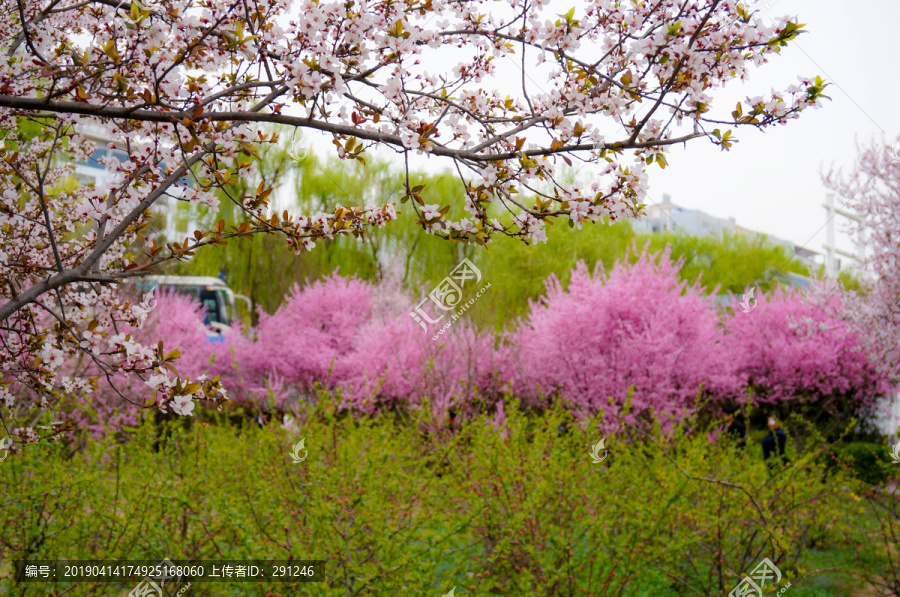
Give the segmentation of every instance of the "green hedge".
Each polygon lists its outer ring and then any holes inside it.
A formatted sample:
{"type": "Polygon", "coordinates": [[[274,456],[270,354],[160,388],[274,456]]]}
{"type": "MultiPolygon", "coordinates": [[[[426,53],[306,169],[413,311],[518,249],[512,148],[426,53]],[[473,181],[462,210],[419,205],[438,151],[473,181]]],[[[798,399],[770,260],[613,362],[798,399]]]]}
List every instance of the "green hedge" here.
{"type": "MultiPolygon", "coordinates": [[[[607,439],[608,459],[594,465],[588,451],[601,437],[590,425],[574,426],[560,435],[563,412],[530,419],[513,409],[501,431],[484,419],[468,423],[457,433],[435,430],[433,420],[399,424],[386,417],[370,420],[338,418],[322,407],[301,427],[309,458],[295,465],[288,454],[299,438],[281,429],[178,422],[157,452],[153,449],[159,430],[149,423],[134,431],[127,444],[93,441],[84,451],[71,456],[64,445],[31,445],[0,464],[0,551],[0,586],[15,595],[62,594],[68,585],[14,584],[9,561],[17,559],[322,559],[328,562],[315,573],[327,582],[308,585],[194,583],[187,595],[442,595],[455,586],[455,595],[636,595],[727,594],[764,556],[776,562],[796,597],[802,596],[803,555],[810,544],[839,544],[849,531],[847,493],[854,484],[839,471],[827,479],[821,458],[793,456],[790,464],[773,476],[755,452],[712,443],[701,433],[676,433],[670,440],[628,429],[607,439]]],[[[125,595],[131,587],[81,583],[65,595],[125,595]]]]}

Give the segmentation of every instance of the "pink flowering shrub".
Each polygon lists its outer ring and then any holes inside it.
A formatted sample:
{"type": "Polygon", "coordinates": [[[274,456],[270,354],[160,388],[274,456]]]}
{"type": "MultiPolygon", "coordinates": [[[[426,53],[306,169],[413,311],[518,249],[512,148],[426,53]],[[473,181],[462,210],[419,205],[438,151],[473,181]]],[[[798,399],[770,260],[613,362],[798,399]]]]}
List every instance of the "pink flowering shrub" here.
{"type": "Polygon", "coordinates": [[[272,315],[261,313],[256,332],[256,341],[245,345],[240,357],[240,364],[246,375],[246,381],[258,392],[268,388],[274,395],[280,409],[291,388],[310,389],[316,381],[330,389],[340,384],[333,374],[335,364],[354,350],[362,328],[371,317],[374,290],[370,284],[356,278],[345,278],[335,274],[303,287],[295,286],[283,305],[272,315]]]}
{"type": "Polygon", "coordinates": [[[270,316],[261,315],[256,342],[246,344],[238,360],[246,381],[256,388],[266,388],[274,398],[278,409],[283,409],[290,398],[307,392],[316,383],[327,389],[342,391],[342,407],[367,414],[402,408],[419,408],[426,402],[437,412],[445,412],[453,403],[460,407],[474,403],[480,390],[492,384],[493,335],[479,333],[461,320],[437,340],[417,326],[408,313],[413,300],[393,275],[376,286],[355,278],[344,278],[335,274],[302,288],[296,286],[283,306],[270,316]]]}
{"type": "Polygon", "coordinates": [[[823,416],[853,415],[871,407],[876,399],[891,389],[886,372],[880,372],[865,348],[866,338],[849,323],[838,316],[844,309],[844,296],[840,293],[825,294],[814,289],[809,297],[795,290],[775,292],[758,298],[756,308],[749,313],[737,312],[727,327],[726,343],[736,366],[736,372],[742,384],[749,387],[758,403],[776,406],[785,411],[794,411],[811,404],[823,416]]]}
{"type": "MultiPolygon", "coordinates": [[[[756,403],[823,417],[861,412],[890,389],[886,373],[876,367],[861,331],[840,316],[854,296],[813,288],[809,295],[791,291],[762,296],[751,313],[736,312],[724,326],[719,323],[726,315],[718,311],[699,283],[687,284],[677,276],[682,262],[672,260],[668,252],[652,254],[646,250],[606,272],[600,265],[592,275],[582,262],[574,269],[567,289],[553,276],[547,282],[547,295],[530,305],[530,313],[497,344],[497,336],[470,325],[463,314],[439,335],[437,324],[424,331],[408,314],[417,300],[404,291],[397,277],[377,284],[335,275],[293,290],[274,315],[262,314],[252,341],[237,327],[230,329],[219,343],[208,340],[199,303],[182,296],[162,294],[142,330],[123,329],[125,347],[163,337],[166,352],[178,349],[180,356],[172,365],[179,376],[197,379],[219,376],[233,404],[257,409],[266,401],[278,411],[295,410],[295,398],[308,394],[317,385],[340,395],[341,408],[364,415],[425,408],[442,417],[452,408],[462,419],[479,412],[491,412],[498,427],[504,423],[504,396],[510,392],[527,408],[541,410],[558,397],[579,418],[601,412],[608,431],[623,420],[626,425],[646,424],[652,412],[667,430],[698,408],[698,398],[709,397],[714,404],[749,397],[756,403]]],[[[90,362],[69,365],[98,377],[97,386],[69,415],[79,426],[96,432],[136,425],[142,405],[153,404],[157,376],[105,378],[90,362]]],[[[190,396],[179,396],[169,405],[178,415],[196,414],[190,396]]]]}
{"type": "Polygon", "coordinates": [[[459,412],[477,409],[477,404],[483,397],[491,402],[496,390],[494,376],[495,359],[493,334],[478,331],[459,318],[439,339],[433,340],[433,332],[426,333],[405,313],[374,319],[362,329],[354,351],[339,364],[346,406],[367,414],[404,407],[421,407],[426,397],[432,412],[444,414],[452,406],[459,412]]]}
{"type": "Polygon", "coordinates": [[[720,396],[736,391],[732,360],[724,349],[715,309],[699,284],[686,284],[676,276],[682,263],[672,261],[667,251],[653,256],[644,251],[634,264],[617,263],[607,275],[600,264],[592,277],[582,262],[576,267],[566,290],[554,276],[547,281],[547,295],[530,306],[530,312],[506,338],[513,356],[507,373],[517,393],[534,404],[546,404],[550,396],[557,393],[579,418],[603,410],[605,423],[611,427],[622,411],[631,385],[634,389],[630,413],[624,420],[632,424],[653,411],[665,427],[693,410],[702,386],[720,396]]]}

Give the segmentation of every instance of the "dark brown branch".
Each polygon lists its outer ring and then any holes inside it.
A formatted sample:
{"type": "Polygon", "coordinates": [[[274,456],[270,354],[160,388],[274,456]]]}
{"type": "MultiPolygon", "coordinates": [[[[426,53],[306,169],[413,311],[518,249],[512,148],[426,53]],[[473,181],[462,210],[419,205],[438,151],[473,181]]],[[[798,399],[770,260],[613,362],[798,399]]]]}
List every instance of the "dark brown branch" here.
{"type": "MultiPolygon", "coordinates": [[[[45,102],[41,99],[0,95],[0,107],[37,112],[43,111],[67,114],[80,114],[102,118],[135,120],[149,122],[176,123],[185,118],[191,119],[193,112],[188,110],[170,112],[151,110],[137,110],[113,106],[100,106],[86,103],[58,101],[45,102]]],[[[324,122],[310,118],[250,111],[230,111],[226,112],[207,112],[199,116],[195,121],[272,123],[317,130],[334,134],[351,136],[406,149],[400,136],[370,131],[351,125],[324,122]]],[[[472,150],[459,150],[435,146],[429,152],[434,155],[470,160],[476,162],[488,162],[515,159],[523,155],[531,157],[545,156],[574,151],[587,151],[599,149],[595,144],[579,143],[562,146],[554,150],[549,148],[499,153],[483,153],[472,150]]],[[[697,132],[672,139],[662,139],[643,142],[613,142],[605,144],[603,148],[632,149],[678,144],[700,137],[710,137],[710,133],[697,132]]],[[[271,93],[266,100],[274,99],[271,93]]]]}

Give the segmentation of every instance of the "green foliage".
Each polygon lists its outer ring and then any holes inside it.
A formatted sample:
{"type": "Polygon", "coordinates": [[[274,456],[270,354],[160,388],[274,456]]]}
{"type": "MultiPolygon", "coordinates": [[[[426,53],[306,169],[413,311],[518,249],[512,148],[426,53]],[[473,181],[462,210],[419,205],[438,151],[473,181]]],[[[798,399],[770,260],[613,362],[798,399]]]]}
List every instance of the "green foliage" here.
{"type": "MultiPolygon", "coordinates": [[[[435,421],[421,417],[403,425],[387,417],[360,420],[335,414],[334,399],[324,395],[295,436],[278,426],[264,429],[177,421],[159,429],[146,422],[125,445],[98,441],[72,456],[62,445],[29,445],[0,465],[0,546],[6,559],[277,559],[325,559],[318,573],[328,582],[312,585],[192,584],[191,595],[360,595],[439,595],[456,586],[455,595],[637,595],[726,594],[764,556],[775,561],[799,595],[808,568],[803,555],[810,545],[841,545],[855,510],[852,481],[841,474],[827,479],[814,458],[792,454],[792,462],[772,476],[756,452],[737,450],[725,440],[714,446],[700,433],[676,433],[671,439],[626,433],[606,440],[609,456],[602,464],[592,464],[589,447],[599,440],[592,423],[575,425],[559,410],[534,419],[512,409],[500,431],[486,419],[473,420],[451,435],[435,421]],[[310,456],[300,464],[292,464],[290,447],[303,437],[310,456]]],[[[16,585],[16,595],[44,595],[65,590],[65,585],[16,585]]],[[[66,595],[110,594],[113,586],[79,583],[66,595]]]]}
{"type": "Polygon", "coordinates": [[[851,442],[837,446],[835,450],[835,457],[848,465],[851,472],[854,476],[868,485],[875,486],[885,485],[890,476],[890,463],[889,450],[885,445],[865,442],[851,442]]]}
{"type": "Polygon", "coordinates": [[[529,246],[510,238],[499,238],[476,256],[476,262],[487,279],[491,282],[490,301],[497,310],[494,320],[499,328],[508,321],[525,313],[529,300],[534,300],[545,293],[544,281],[552,274],[556,274],[564,284],[568,283],[570,271],[577,261],[584,260],[591,266],[598,261],[611,264],[618,258],[622,257],[634,237],[630,224],[622,222],[609,225],[599,224],[576,230],[557,224],[547,227],[547,243],[529,246]]]}
{"type": "Polygon", "coordinates": [[[867,583],[872,585],[884,595],[900,595],[900,552],[897,548],[897,540],[900,535],[900,499],[898,499],[896,483],[891,487],[869,487],[864,490],[865,503],[870,514],[861,526],[858,532],[862,534],[869,548],[862,553],[866,558],[865,565],[859,568],[867,583]]]}
{"type": "Polygon", "coordinates": [[[743,294],[749,286],[756,286],[761,292],[770,292],[779,284],[786,283],[786,273],[808,274],[806,267],[783,246],[772,244],[765,235],[748,236],[743,234],[726,232],[722,238],[711,236],[699,237],[671,234],[651,235],[650,250],[659,251],[666,245],[671,245],[673,258],[684,257],[686,262],[680,274],[683,279],[691,281],[699,278],[709,291],[719,286],[719,293],[743,294]]]}
{"type": "MultiPolygon", "coordinates": [[[[501,305],[495,321],[500,325],[525,313],[529,299],[537,299],[544,291],[543,281],[551,274],[556,274],[565,286],[576,262],[583,259],[590,269],[599,261],[608,269],[618,260],[624,260],[632,246],[641,249],[649,244],[649,250],[656,252],[670,245],[673,258],[686,260],[679,277],[690,282],[699,279],[710,293],[718,286],[718,294],[729,292],[740,295],[750,286],[756,286],[760,291],[768,292],[787,280],[785,274],[791,272],[806,275],[806,267],[783,247],[771,244],[764,236],[749,237],[741,234],[726,234],[722,237],[711,236],[695,237],[678,234],[642,234],[634,232],[629,221],[610,224],[585,225],[580,231],[557,226],[548,228],[548,243],[530,247],[508,239],[499,239],[479,257],[482,270],[491,282],[491,302],[501,305]]],[[[637,257],[632,252],[631,262],[637,257]]]]}
{"type": "MultiPolygon", "coordinates": [[[[842,269],[837,274],[837,279],[843,288],[847,290],[865,293],[870,289],[871,283],[862,278],[856,270],[850,269],[842,269]]],[[[821,264],[813,273],[813,277],[817,279],[824,279],[828,276],[825,264],[821,264]]]]}

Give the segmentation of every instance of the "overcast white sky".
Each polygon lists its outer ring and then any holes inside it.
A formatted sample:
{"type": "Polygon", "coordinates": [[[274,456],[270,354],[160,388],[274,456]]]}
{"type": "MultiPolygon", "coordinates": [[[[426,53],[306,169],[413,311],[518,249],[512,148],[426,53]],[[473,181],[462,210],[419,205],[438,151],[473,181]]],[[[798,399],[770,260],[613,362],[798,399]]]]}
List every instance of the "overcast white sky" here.
{"type": "MultiPolygon", "coordinates": [[[[673,150],[669,168],[651,175],[651,197],[658,202],[663,192],[670,194],[674,203],[722,217],[735,217],[739,225],[783,238],[821,253],[825,237],[825,211],[822,206],[826,193],[819,173],[832,164],[849,168],[854,161],[857,140],[862,143],[882,139],[895,141],[900,129],[898,70],[900,2],[887,0],[776,0],[766,12],[774,16],[797,15],[808,31],[783,51],[783,55],[756,71],[747,84],[732,83],[725,93],[734,99],[773,88],[782,89],[799,75],[820,75],[832,83],[826,92],[832,98],[820,110],[809,111],[787,125],[762,132],[740,131],[740,142],[727,153],[702,143],[673,150]]],[[[839,248],[853,249],[846,235],[838,235],[839,248]]]]}

